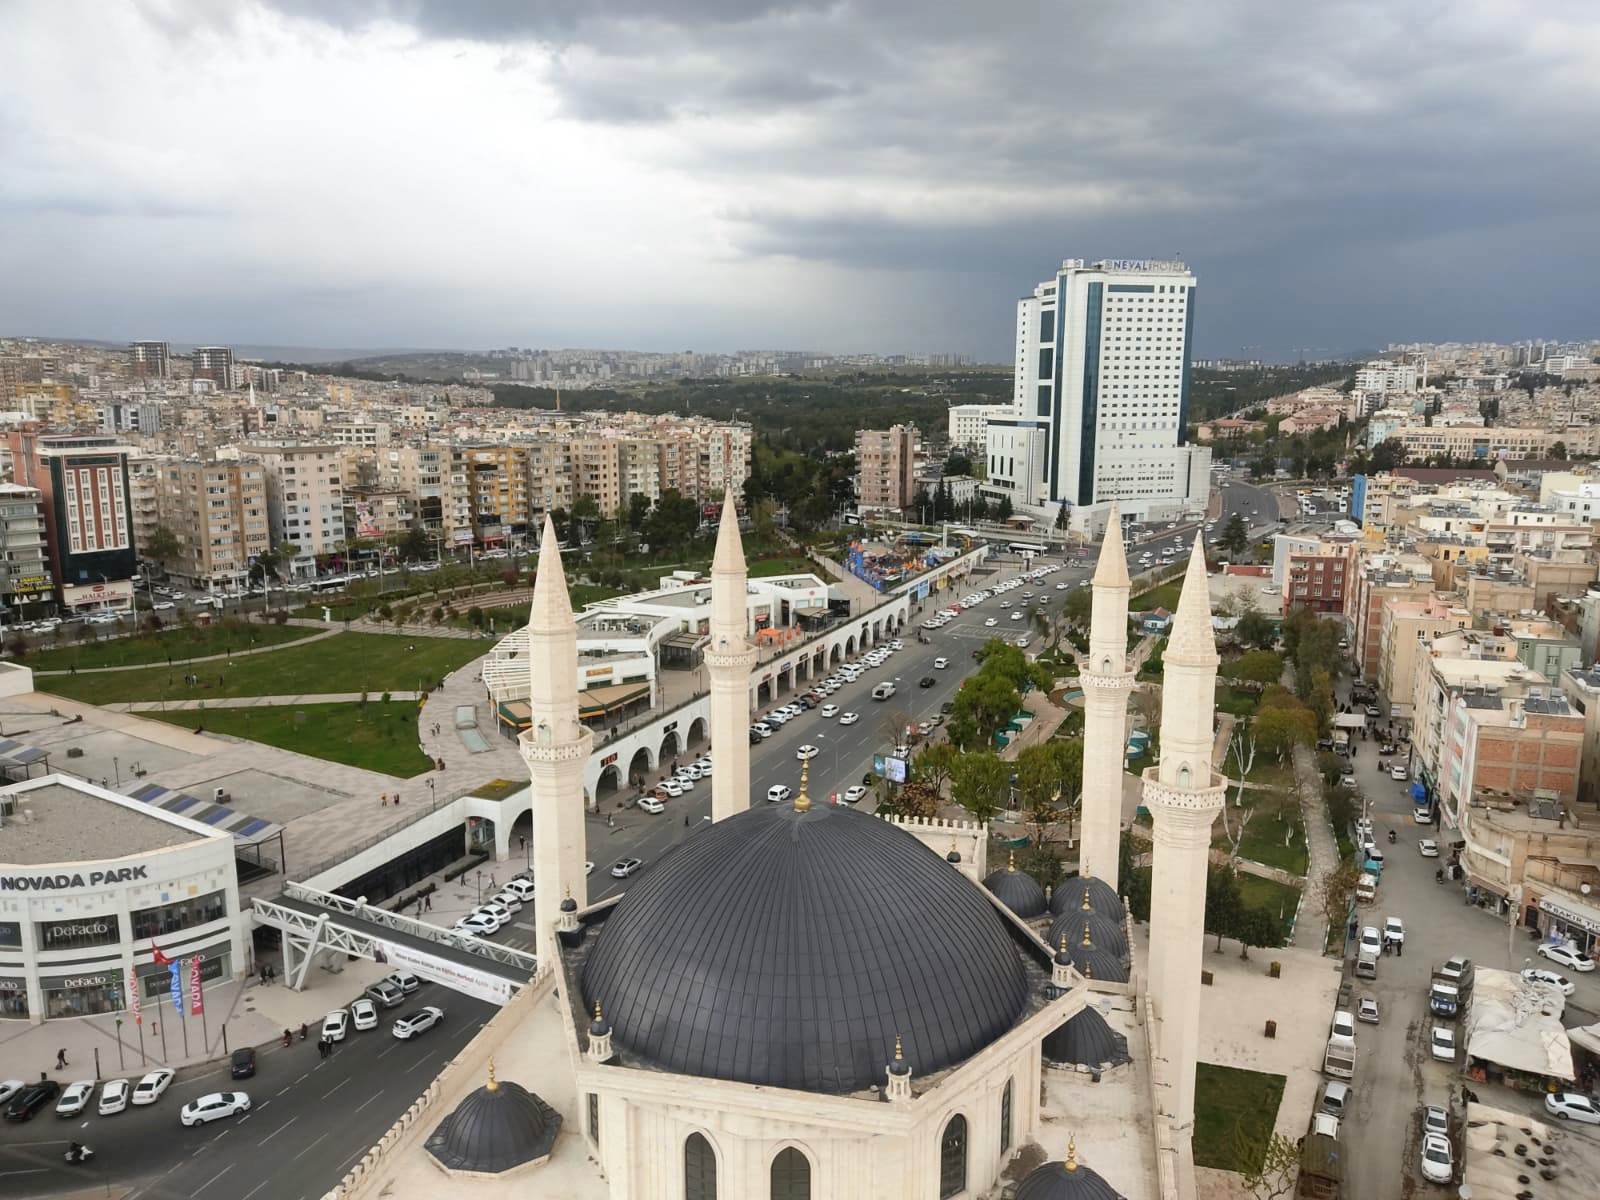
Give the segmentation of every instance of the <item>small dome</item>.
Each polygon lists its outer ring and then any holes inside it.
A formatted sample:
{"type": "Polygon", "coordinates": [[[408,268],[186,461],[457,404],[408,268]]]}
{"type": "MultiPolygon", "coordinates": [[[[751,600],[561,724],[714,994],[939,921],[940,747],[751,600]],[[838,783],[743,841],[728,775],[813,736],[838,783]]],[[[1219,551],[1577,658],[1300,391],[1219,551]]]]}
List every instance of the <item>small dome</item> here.
{"type": "Polygon", "coordinates": [[[1042,1040],[1043,1056],[1052,1063],[1097,1068],[1105,1068],[1132,1062],[1126,1038],[1116,1032],[1095,1008],[1085,1007],[1042,1040]]]}
{"type": "Polygon", "coordinates": [[[912,1066],[909,1061],[904,1058],[902,1040],[897,1036],[895,1044],[895,1051],[893,1060],[888,1064],[886,1070],[888,1074],[896,1076],[906,1076],[911,1074],[912,1066]]]}
{"type": "Polygon", "coordinates": [[[1107,982],[1127,983],[1129,974],[1127,964],[1120,956],[1109,950],[1103,949],[1090,942],[1086,944],[1081,941],[1076,944],[1068,942],[1067,947],[1073,965],[1079,973],[1087,978],[1107,982]]]}
{"type": "Polygon", "coordinates": [[[1067,1161],[1047,1162],[1030,1173],[1023,1181],[1015,1193],[1015,1200],[1127,1200],[1093,1170],[1077,1162],[1074,1152],[1070,1151],[1067,1161]]]}
{"type": "Polygon", "coordinates": [[[1003,904],[1018,916],[1027,919],[1042,915],[1046,910],[1046,903],[1042,887],[1029,873],[1017,869],[1012,855],[1006,868],[993,872],[984,879],[984,886],[1003,904]]]}
{"type": "Polygon", "coordinates": [[[578,908],[577,901],[569,894],[564,897],[559,906],[560,911],[564,913],[575,913],[578,908]]]}
{"type": "Polygon", "coordinates": [[[1050,903],[1050,909],[1053,914],[1060,915],[1070,910],[1082,910],[1086,899],[1090,909],[1116,922],[1121,922],[1124,914],[1122,902],[1111,887],[1100,879],[1077,876],[1064,881],[1054,890],[1050,903]]]}
{"type": "Polygon", "coordinates": [[[1091,910],[1087,912],[1073,910],[1061,914],[1050,925],[1046,940],[1050,946],[1059,946],[1064,938],[1069,946],[1082,944],[1086,931],[1095,946],[1111,951],[1120,957],[1126,957],[1128,948],[1125,932],[1121,924],[1091,910]]]}
{"type": "Polygon", "coordinates": [[[594,1006],[594,1015],[589,1027],[590,1037],[603,1037],[611,1034],[611,1024],[604,1018],[600,1002],[596,1002],[594,1006]]]}
{"type": "Polygon", "coordinates": [[[496,1082],[491,1071],[490,1082],[466,1096],[451,1114],[447,1115],[426,1141],[426,1150],[447,1170],[481,1174],[498,1174],[549,1157],[563,1119],[538,1096],[510,1081],[496,1082]]]}
{"type": "Polygon", "coordinates": [[[952,864],[959,864],[961,861],[961,855],[953,846],[946,856],[946,861],[952,864]]]}

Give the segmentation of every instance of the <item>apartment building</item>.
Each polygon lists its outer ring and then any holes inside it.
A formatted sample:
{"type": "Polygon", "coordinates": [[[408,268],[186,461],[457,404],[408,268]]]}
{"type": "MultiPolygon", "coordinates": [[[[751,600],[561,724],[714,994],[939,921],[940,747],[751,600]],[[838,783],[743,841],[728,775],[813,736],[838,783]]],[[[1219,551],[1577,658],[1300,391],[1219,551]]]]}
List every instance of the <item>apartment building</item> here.
{"type": "Polygon", "coordinates": [[[234,358],[231,349],[224,347],[199,347],[192,354],[192,378],[196,380],[209,380],[219,392],[231,389],[233,382],[234,358]]]}
{"type": "Polygon", "coordinates": [[[692,427],[699,457],[697,487],[693,493],[680,488],[680,494],[689,495],[701,503],[720,502],[726,488],[731,488],[736,496],[741,496],[750,470],[752,443],[752,431],[748,425],[736,423],[698,424],[692,427]]]}
{"type": "Polygon", "coordinates": [[[856,434],[857,492],[860,505],[864,510],[901,512],[910,506],[915,496],[917,458],[920,451],[920,434],[913,425],[896,425],[886,430],[858,430],[856,434]]]}
{"type": "Polygon", "coordinates": [[[980,404],[951,405],[948,411],[948,438],[951,446],[976,451],[982,453],[987,443],[987,431],[990,420],[1007,418],[1011,413],[1011,404],[984,405],[980,404]]]}
{"type": "Polygon", "coordinates": [[[1418,655],[1412,701],[1412,765],[1432,794],[1439,794],[1444,748],[1448,731],[1448,720],[1456,697],[1469,691],[1516,697],[1549,690],[1548,681],[1515,658],[1515,645],[1509,640],[1469,629],[1436,636],[1418,655]]]}
{"type": "Polygon", "coordinates": [[[1492,622],[1491,631],[1508,638],[1514,643],[1517,659],[1556,685],[1567,671],[1580,665],[1580,642],[1557,621],[1541,618],[1517,618],[1502,622],[1492,622]]]}
{"type": "Polygon", "coordinates": [[[345,543],[343,485],[340,466],[340,448],[331,444],[306,445],[250,445],[243,448],[243,455],[258,459],[265,470],[271,544],[286,553],[288,544],[296,548],[287,566],[294,576],[314,574],[317,558],[340,553],[345,543]]]}
{"type": "Polygon", "coordinates": [[[1451,696],[1441,750],[1438,798],[1446,823],[1459,827],[1469,802],[1482,790],[1523,798],[1541,794],[1569,802],[1576,799],[1583,750],[1584,720],[1557,689],[1539,688],[1520,694],[1502,694],[1493,689],[1467,689],[1451,696]]]}
{"type": "Polygon", "coordinates": [[[134,544],[141,555],[149,545],[151,535],[160,523],[159,497],[161,459],[130,455],[128,466],[130,514],[134,544]]]}
{"type": "Polygon", "coordinates": [[[54,583],[48,554],[43,497],[39,489],[12,483],[0,483],[0,603],[8,622],[35,617],[42,614],[54,598],[54,583]]]}
{"type": "Polygon", "coordinates": [[[1559,685],[1572,708],[1584,718],[1583,755],[1578,794],[1578,799],[1586,804],[1600,805],[1600,666],[1574,666],[1560,676],[1559,685]]]}
{"type": "Polygon", "coordinates": [[[1488,461],[1498,458],[1518,459],[1543,456],[1555,442],[1562,440],[1562,434],[1536,428],[1469,426],[1410,426],[1394,429],[1390,439],[1396,441],[1408,459],[1424,459],[1439,455],[1488,461]]]}
{"type": "Polygon", "coordinates": [[[140,379],[163,380],[171,378],[171,358],[170,343],[163,341],[136,341],[131,343],[129,349],[133,376],[140,379]]]}
{"type": "Polygon", "coordinates": [[[408,491],[377,487],[360,486],[346,489],[344,503],[345,534],[347,539],[394,542],[405,536],[416,524],[416,503],[408,491]]]}
{"type": "Polygon", "coordinates": [[[1372,361],[1356,372],[1354,390],[1360,392],[1395,393],[1410,393],[1415,391],[1417,386],[1417,368],[1414,364],[1383,361],[1372,361]]]}
{"type": "Polygon", "coordinates": [[[621,484],[621,459],[616,438],[599,434],[584,434],[569,438],[570,472],[573,502],[586,497],[593,500],[599,513],[607,517],[614,516],[624,507],[625,499],[621,484]]]}
{"type": "Polygon", "coordinates": [[[1352,561],[1350,553],[1344,548],[1327,547],[1320,545],[1310,552],[1290,552],[1287,557],[1282,598],[1282,609],[1285,616],[1294,608],[1306,608],[1320,614],[1339,614],[1345,611],[1352,561]]]}
{"type": "Polygon", "coordinates": [[[466,476],[472,516],[474,539],[482,546],[502,546],[513,536],[526,534],[529,521],[529,485],[526,447],[511,445],[465,447],[466,476]]]}
{"type": "Polygon", "coordinates": [[[621,506],[626,507],[635,495],[643,496],[653,505],[660,497],[662,490],[664,451],[660,440],[636,437],[629,437],[616,440],[619,489],[621,506]]]}
{"type": "Polygon", "coordinates": [[[1452,631],[1470,629],[1472,625],[1471,611],[1436,594],[1421,601],[1387,597],[1382,606],[1377,683],[1379,707],[1391,721],[1411,722],[1413,715],[1413,698],[1419,657],[1436,636],[1452,631]]]}
{"type": "Polygon", "coordinates": [[[130,449],[111,436],[43,434],[33,425],[8,432],[15,482],[39,490],[44,511],[48,556],[61,607],[67,614],[100,610],[123,612],[132,609],[136,554],[133,541],[127,466],[130,449]]]}
{"type": "Polygon", "coordinates": [[[157,495],[159,522],[176,537],[178,554],[163,563],[169,574],[192,588],[215,590],[237,586],[246,579],[253,558],[267,552],[272,543],[268,513],[267,470],[260,462],[244,460],[162,462],[159,469],[157,495]]]}
{"type": "Polygon", "coordinates": [[[1375,682],[1378,668],[1383,605],[1390,600],[1426,600],[1433,593],[1433,572],[1429,561],[1414,553],[1384,553],[1370,554],[1356,561],[1346,593],[1345,617],[1349,625],[1352,653],[1360,678],[1375,682]]]}
{"type": "Polygon", "coordinates": [[[1480,793],[1466,809],[1460,830],[1465,843],[1461,858],[1467,882],[1495,900],[1498,913],[1544,936],[1573,941],[1585,954],[1593,954],[1600,939],[1600,910],[1593,897],[1600,880],[1600,833],[1593,814],[1549,796],[1527,797],[1480,793]]]}

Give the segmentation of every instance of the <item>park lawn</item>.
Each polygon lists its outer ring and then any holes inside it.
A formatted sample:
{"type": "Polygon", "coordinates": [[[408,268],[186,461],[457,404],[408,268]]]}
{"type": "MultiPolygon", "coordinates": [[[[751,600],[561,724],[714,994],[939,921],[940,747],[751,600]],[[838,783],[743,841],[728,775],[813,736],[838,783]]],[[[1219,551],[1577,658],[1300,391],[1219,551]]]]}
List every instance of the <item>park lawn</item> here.
{"type": "Polygon", "coordinates": [[[1301,894],[1298,888],[1242,871],[1236,873],[1243,902],[1246,908],[1259,908],[1268,912],[1279,922],[1281,935],[1285,943],[1289,939],[1301,894]]]}
{"type": "Polygon", "coordinates": [[[1242,1142],[1263,1154],[1274,1127],[1286,1080],[1286,1076],[1202,1063],[1197,1064],[1195,1092],[1194,1165],[1237,1172],[1247,1167],[1258,1168],[1261,1162],[1238,1162],[1242,1142]],[[1243,1137],[1236,1136],[1235,1129],[1242,1128],[1243,1137]]]}
{"type": "MultiPolygon", "coordinates": [[[[1287,791],[1295,786],[1296,780],[1292,761],[1279,762],[1273,754],[1257,753],[1250,770],[1245,775],[1246,780],[1252,783],[1287,791]]],[[[1234,760],[1234,756],[1230,755],[1229,766],[1236,770],[1238,765],[1234,760]]]]}
{"type": "Polygon", "coordinates": [[[408,778],[429,770],[434,764],[419,748],[417,738],[417,705],[410,701],[383,702],[375,699],[362,706],[359,702],[179,711],[143,714],[176,725],[246,739],[399,778],[408,778]]]}
{"type": "MultiPolygon", "coordinates": [[[[1293,795],[1246,790],[1245,804],[1256,809],[1241,839],[1239,856],[1304,877],[1308,866],[1308,856],[1300,811],[1293,795]],[[1284,846],[1285,822],[1295,831],[1291,845],[1284,846]]],[[[1225,850],[1230,846],[1221,819],[1216,822],[1213,845],[1225,850]]],[[[1230,821],[1236,812],[1231,794],[1228,801],[1230,821]]]]}
{"type": "Polygon", "coordinates": [[[1216,688],[1216,708],[1220,711],[1229,713],[1238,717],[1245,717],[1253,714],[1260,699],[1258,694],[1242,690],[1220,682],[1216,688]]]}
{"type": "Polygon", "coordinates": [[[759,578],[793,574],[816,573],[817,569],[808,559],[797,555],[773,555],[755,559],[748,564],[748,577],[759,578]]]}
{"type": "Polygon", "coordinates": [[[368,692],[376,699],[384,691],[412,690],[437,683],[443,676],[485,653],[480,641],[358,633],[343,633],[316,642],[236,659],[197,664],[190,673],[180,665],[93,675],[47,676],[39,681],[42,689],[90,703],[368,692]],[[191,673],[199,678],[196,687],[185,684],[185,676],[191,673]]]}
{"type": "Polygon", "coordinates": [[[152,664],[290,643],[317,634],[318,629],[299,626],[251,624],[245,628],[232,623],[224,626],[176,627],[157,633],[82,643],[32,653],[23,661],[35,671],[48,671],[152,664]]]}
{"type": "Polygon", "coordinates": [[[1172,612],[1176,611],[1181,590],[1181,579],[1168,582],[1132,598],[1129,605],[1130,612],[1147,612],[1159,608],[1172,612]]]}

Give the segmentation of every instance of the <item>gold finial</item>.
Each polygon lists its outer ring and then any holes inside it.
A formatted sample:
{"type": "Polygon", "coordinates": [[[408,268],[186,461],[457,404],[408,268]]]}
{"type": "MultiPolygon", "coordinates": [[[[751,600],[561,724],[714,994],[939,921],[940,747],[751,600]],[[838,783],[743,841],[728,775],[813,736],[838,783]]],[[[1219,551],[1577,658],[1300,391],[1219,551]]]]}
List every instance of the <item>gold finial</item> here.
{"type": "Polygon", "coordinates": [[[1082,947],[1091,947],[1090,930],[1086,923],[1083,930],[1083,934],[1082,947]]]}
{"type": "Polygon", "coordinates": [[[492,1056],[488,1060],[487,1074],[488,1072],[487,1090],[492,1091],[497,1090],[498,1086],[496,1078],[494,1060],[492,1056]]]}
{"type": "Polygon", "coordinates": [[[602,1020],[602,1013],[601,1002],[597,999],[594,1006],[594,1020],[598,1021],[602,1020]]]}
{"type": "Polygon", "coordinates": [[[1014,850],[1011,850],[1008,855],[1008,872],[1015,873],[1015,854],[1014,850]]]}
{"type": "Polygon", "coordinates": [[[901,1036],[897,1034],[895,1043],[894,1054],[895,1061],[903,1061],[903,1053],[901,1036]]]}
{"type": "Polygon", "coordinates": [[[1081,911],[1091,913],[1092,909],[1086,888],[1082,895],[1081,911]]]}
{"type": "Polygon", "coordinates": [[[1092,978],[1092,966],[1089,962],[1085,962],[1080,969],[1080,973],[1086,978],[1092,978]]]}
{"type": "Polygon", "coordinates": [[[802,768],[799,787],[799,792],[794,804],[794,811],[804,813],[809,811],[811,804],[808,794],[808,781],[809,759],[802,761],[802,768]]]}
{"type": "Polygon", "coordinates": [[[1075,1138],[1075,1134],[1069,1136],[1069,1143],[1066,1161],[1064,1165],[1066,1170],[1070,1172],[1074,1172],[1078,1169],[1078,1165],[1076,1157],[1075,1138]]]}

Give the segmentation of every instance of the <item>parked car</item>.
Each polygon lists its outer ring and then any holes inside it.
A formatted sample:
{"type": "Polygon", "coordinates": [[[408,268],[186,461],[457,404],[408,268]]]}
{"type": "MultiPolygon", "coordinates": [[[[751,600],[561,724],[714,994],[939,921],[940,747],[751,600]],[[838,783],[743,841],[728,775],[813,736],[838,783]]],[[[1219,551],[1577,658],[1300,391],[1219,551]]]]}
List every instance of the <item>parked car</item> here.
{"type": "Polygon", "coordinates": [[[1421,1152],[1421,1172],[1424,1178],[1431,1182],[1448,1184],[1453,1177],[1454,1172],[1452,1147],[1448,1138],[1442,1135],[1430,1133],[1424,1136],[1421,1152]]]}
{"type": "Polygon", "coordinates": [[[84,1111],[93,1095],[96,1085],[95,1080],[85,1080],[71,1083],[62,1090],[55,1108],[56,1116],[65,1118],[79,1115],[84,1111]]]}
{"type": "Polygon", "coordinates": [[[1346,1114],[1350,1092],[1349,1085],[1339,1081],[1331,1081],[1325,1084],[1321,1107],[1322,1111],[1334,1116],[1342,1118],[1346,1114]]]}
{"type": "Polygon", "coordinates": [[[1377,928],[1372,926],[1366,926],[1361,930],[1360,939],[1360,951],[1375,956],[1381,955],[1382,949],[1382,937],[1377,928]]]}
{"type": "Polygon", "coordinates": [[[1588,1124],[1600,1124],[1600,1108],[1591,1097],[1578,1093],[1552,1093],[1545,1096],[1545,1110],[1556,1118],[1563,1120],[1574,1120],[1588,1124]]]}
{"type": "Polygon", "coordinates": [[[6,1104],[24,1089],[28,1085],[21,1079],[7,1079],[0,1082],[0,1105],[6,1104]]]}
{"type": "Polygon", "coordinates": [[[1522,979],[1527,982],[1548,986],[1560,991],[1563,996],[1569,996],[1573,994],[1575,987],[1574,982],[1555,972],[1539,968],[1530,967],[1523,969],[1520,973],[1522,979]]]}
{"type": "Polygon", "coordinates": [[[1330,1030],[1330,1037],[1354,1040],[1356,1034],[1355,1019],[1350,1012],[1342,1010],[1336,1010],[1333,1014],[1330,1030]]]}
{"type": "Polygon", "coordinates": [[[396,1020],[391,1028],[393,1036],[402,1040],[407,1040],[431,1028],[442,1021],[444,1015],[443,1010],[435,1006],[425,1006],[396,1020]]]}
{"type": "Polygon", "coordinates": [[[615,878],[626,878],[637,872],[642,866],[642,859],[635,856],[613,863],[610,869],[611,876],[615,878]]]}
{"type": "Polygon", "coordinates": [[[389,979],[383,979],[365,989],[365,995],[381,1008],[387,1009],[398,1006],[403,1002],[404,994],[398,986],[389,979]]]}
{"type": "Polygon", "coordinates": [[[1431,809],[1427,806],[1418,806],[1413,808],[1413,819],[1416,824],[1423,825],[1431,824],[1432,814],[1431,809]]]}
{"type": "Polygon", "coordinates": [[[161,1068],[143,1076],[133,1090],[131,1101],[134,1106],[148,1105],[156,1103],[166,1091],[175,1075],[171,1068],[161,1068]]]}
{"type": "Polygon", "coordinates": [[[325,1015],[321,1030],[321,1038],[325,1041],[335,1043],[342,1042],[346,1038],[349,1028],[349,1012],[345,1009],[341,1008],[332,1011],[325,1015]]]}
{"type": "Polygon", "coordinates": [[[829,703],[822,706],[819,711],[820,716],[824,718],[832,718],[838,715],[840,711],[839,706],[833,703],[829,703]]]}
{"type": "Polygon", "coordinates": [[[1456,1058],[1456,1043],[1454,1029],[1436,1025],[1431,1028],[1430,1037],[1430,1051],[1433,1058],[1444,1061],[1454,1062],[1456,1058]]]}
{"type": "Polygon", "coordinates": [[[1385,943],[1392,946],[1403,945],[1405,938],[1405,933],[1402,919],[1395,917],[1386,917],[1383,935],[1385,943]]]}
{"type": "Polygon", "coordinates": [[[1403,765],[1395,764],[1390,768],[1389,772],[1391,779],[1398,781],[1405,781],[1408,777],[1406,769],[1403,765]]]}
{"type": "Polygon", "coordinates": [[[842,797],[846,803],[854,804],[858,802],[868,793],[868,789],[862,785],[852,785],[845,790],[842,797]]]}
{"type": "Polygon", "coordinates": [[[487,913],[473,912],[459,919],[451,928],[455,932],[476,937],[487,937],[498,931],[500,923],[487,913]]]}
{"type": "Polygon", "coordinates": [[[1445,1108],[1435,1105],[1428,1105],[1423,1108],[1422,1115],[1423,1134],[1434,1133],[1448,1136],[1449,1128],[1448,1112],[1445,1108]]]}
{"type": "Polygon", "coordinates": [[[1539,955],[1571,970],[1581,973],[1588,973],[1595,969],[1595,962],[1583,954],[1571,943],[1552,944],[1547,942],[1540,945],[1538,949],[1539,955]]]}
{"type": "Polygon", "coordinates": [[[521,911],[524,906],[524,899],[519,890],[507,886],[496,893],[492,899],[493,903],[513,914],[521,911]]]}
{"type": "Polygon", "coordinates": [[[1438,842],[1434,839],[1423,839],[1418,842],[1419,852],[1422,857],[1426,857],[1435,858],[1439,856],[1438,842]]]}
{"type": "Polygon", "coordinates": [[[102,1116],[114,1115],[125,1110],[128,1105],[131,1093],[131,1086],[128,1080],[119,1078],[107,1081],[103,1086],[97,1108],[98,1114],[102,1116]]]}
{"type": "Polygon", "coordinates": [[[1380,1011],[1378,1002],[1376,998],[1369,995],[1361,997],[1357,1011],[1357,1019],[1363,1023],[1380,1024],[1380,1011]]]}
{"type": "Polygon", "coordinates": [[[410,971],[399,969],[390,973],[386,978],[402,991],[403,995],[409,995],[416,991],[421,985],[421,979],[410,971]]]}
{"type": "Polygon", "coordinates": [[[252,1078],[256,1074],[257,1064],[255,1049],[248,1047],[242,1047],[233,1051],[230,1057],[230,1077],[234,1079],[252,1078]]]}
{"type": "Polygon", "coordinates": [[[180,1111],[180,1121],[187,1128],[249,1111],[251,1104],[248,1094],[241,1092],[220,1092],[203,1095],[187,1104],[180,1111]]]}
{"type": "Polygon", "coordinates": [[[658,815],[665,812],[666,806],[662,800],[654,796],[647,795],[640,798],[638,802],[638,808],[645,812],[658,815]]]}

